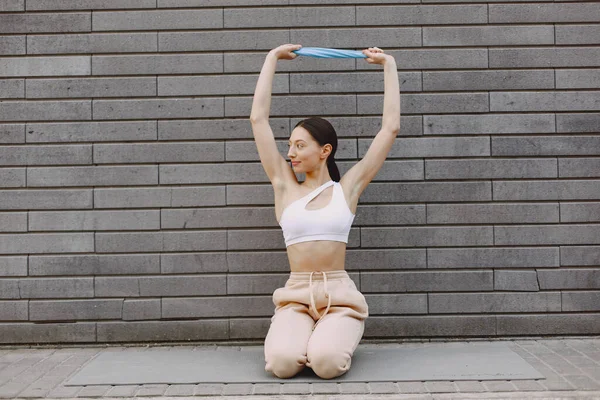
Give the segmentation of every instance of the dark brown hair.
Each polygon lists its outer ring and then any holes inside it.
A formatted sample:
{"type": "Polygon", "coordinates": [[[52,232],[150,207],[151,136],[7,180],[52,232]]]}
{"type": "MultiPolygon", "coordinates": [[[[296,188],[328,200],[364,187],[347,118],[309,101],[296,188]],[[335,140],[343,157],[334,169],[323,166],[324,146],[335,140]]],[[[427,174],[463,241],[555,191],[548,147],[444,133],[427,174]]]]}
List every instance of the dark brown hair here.
{"type": "Polygon", "coordinates": [[[334,159],[338,144],[337,135],[335,130],[331,124],[326,120],[320,117],[310,117],[297,123],[294,129],[299,126],[305,128],[318,143],[321,147],[328,143],[332,145],[332,150],[326,161],[329,173],[333,181],[339,182],[340,178],[340,173],[334,159]]]}

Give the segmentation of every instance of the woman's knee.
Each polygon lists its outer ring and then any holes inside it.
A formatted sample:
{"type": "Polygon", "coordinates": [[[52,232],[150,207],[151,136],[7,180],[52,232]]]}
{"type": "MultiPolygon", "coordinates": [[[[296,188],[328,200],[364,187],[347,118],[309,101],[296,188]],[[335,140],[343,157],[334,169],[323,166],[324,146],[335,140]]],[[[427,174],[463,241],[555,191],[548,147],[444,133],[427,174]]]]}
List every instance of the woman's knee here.
{"type": "Polygon", "coordinates": [[[289,378],[295,375],[302,370],[305,366],[307,359],[306,355],[299,354],[291,351],[287,351],[283,349],[270,351],[266,355],[266,361],[265,370],[272,373],[280,378],[289,378]]]}
{"type": "Polygon", "coordinates": [[[344,352],[334,353],[336,352],[322,352],[307,355],[310,366],[316,375],[317,375],[323,379],[331,379],[342,375],[350,369],[351,361],[351,356],[344,352]]]}

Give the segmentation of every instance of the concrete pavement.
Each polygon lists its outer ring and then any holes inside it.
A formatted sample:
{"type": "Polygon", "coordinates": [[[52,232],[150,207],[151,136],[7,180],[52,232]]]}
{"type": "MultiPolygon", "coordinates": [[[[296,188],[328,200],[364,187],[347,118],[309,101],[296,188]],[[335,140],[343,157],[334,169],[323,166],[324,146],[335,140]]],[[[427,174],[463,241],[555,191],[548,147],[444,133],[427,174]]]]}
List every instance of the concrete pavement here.
{"type": "MultiPolygon", "coordinates": [[[[191,398],[215,399],[227,396],[228,400],[250,398],[254,400],[273,399],[414,399],[422,400],[471,399],[600,399],[600,336],[580,337],[474,339],[460,340],[421,340],[416,342],[438,342],[506,341],[507,345],[547,378],[539,380],[471,381],[355,382],[286,383],[202,384],[169,385],[165,384],[141,385],[125,385],[63,386],[64,382],[92,359],[96,355],[105,350],[142,351],[150,345],[104,346],[100,345],[80,346],[57,345],[39,346],[0,346],[0,399],[58,398],[99,399],[153,398],[182,400],[191,398]]],[[[388,342],[363,341],[360,346],[375,343],[384,346],[407,346],[414,341],[388,342]]],[[[152,347],[195,346],[192,344],[169,344],[155,343],[152,347]]],[[[199,347],[208,345],[203,343],[195,345],[199,347]]]]}

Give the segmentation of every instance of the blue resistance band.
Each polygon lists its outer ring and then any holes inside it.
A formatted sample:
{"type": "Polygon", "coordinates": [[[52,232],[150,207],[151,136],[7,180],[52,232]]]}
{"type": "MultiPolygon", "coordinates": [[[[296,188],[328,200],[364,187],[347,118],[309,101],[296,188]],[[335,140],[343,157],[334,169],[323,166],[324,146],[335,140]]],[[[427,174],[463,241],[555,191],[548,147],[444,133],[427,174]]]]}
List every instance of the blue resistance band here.
{"type": "Polygon", "coordinates": [[[331,48],[307,47],[300,48],[302,49],[291,51],[298,55],[315,57],[316,58],[367,58],[367,56],[360,51],[352,50],[335,49],[331,48]]]}

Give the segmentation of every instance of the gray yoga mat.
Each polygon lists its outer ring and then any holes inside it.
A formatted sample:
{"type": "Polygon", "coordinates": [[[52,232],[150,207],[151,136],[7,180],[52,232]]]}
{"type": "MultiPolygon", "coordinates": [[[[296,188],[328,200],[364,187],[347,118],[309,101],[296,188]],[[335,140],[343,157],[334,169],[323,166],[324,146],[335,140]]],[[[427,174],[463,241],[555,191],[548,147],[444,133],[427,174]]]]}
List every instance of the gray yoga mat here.
{"type": "MultiPolygon", "coordinates": [[[[264,371],[264,357],[262,345],[253,347],[206,349],[186,347],[167,350],[158,348],[135,351],[108,351],[101,353],[66,382],[67,386],[110,384],[114,385],[162,383],[166,384],[288,382],[315,382],[324,381],[308,367],[291,379],[279,379],[264,371]]],[[[327,381],[352,382],[402,381],[465,380],[499,380],[544,379],[542,375],[504,343],[470,343],[463,345],[451,344],[433,344],[415,348],[404,347],[396,348],[364,348],[359,345],[354,354],[350,370],[340,377],[327,381]]]]}

